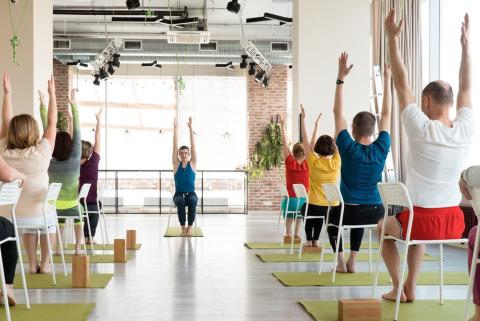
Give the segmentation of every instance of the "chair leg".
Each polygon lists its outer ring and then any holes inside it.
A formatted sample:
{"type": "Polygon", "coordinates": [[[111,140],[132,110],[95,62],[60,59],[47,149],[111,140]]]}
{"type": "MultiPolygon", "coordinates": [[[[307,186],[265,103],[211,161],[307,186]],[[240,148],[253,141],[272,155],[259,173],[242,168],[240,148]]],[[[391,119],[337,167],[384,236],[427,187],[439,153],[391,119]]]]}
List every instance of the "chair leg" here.
{"type": "Polygon", "coordinates": [[[368,228],[369,232],[369,273],[372,273],[372,228],[368,228]]]}
{"type": "Polygon", "coordinates": [[[443,244],[439,244],[440,256],[440,296],[440,304],[442,305],[444,304],[443,295],[444,276],[443,257],[443,244]]]}
{"type": "MultiPolygon", "coordinates": [[[[302,229],[302,231],[299,246],[298,258],[301,259],[302,255],[303,241],[306,236],[305,228],[302,229]]],[[[292,236],[292,240],[291,247],[293,249],[294,236],[293,238],[292,236]]],[[[305,217],[304,220],[305,220],[305,224],[303,225],[306,225],[307,217],[305,217]]]]}
{"type": "MultiPolygon", "coordinates": [[[[291,239],[290,246],[289,254],[292,255],[293,255],[294,240],[295,236],[294,234],[291,239]]],[[[298,225],[296,217],[297,214],[295,214],[293,224],[292,222],[292,227],[293,231],[296,231],[297,223],[298,225]]],[[[300,223],[301,225],[304,223],[300,223]]],[[[303,218],[302,221],[300,222],[303,222],[303,218]]],[[[286,225],[285,228],[286,230],[286,225]]]]}
{"type": "Polygon", "coordinates": [[[62,242],[62,236],[60,232],[59,226],[60,225],[56,224],[57,238],[57,246],[61,247],[60,248],[60,252],[62,263],[64,274],[64,276],[68,276],[67,272],[65,260],[64,254],[64,250],[62,242]]]}
{"type": "Polygon", "coordinates": [[[337,240],[336,243],[335,256],[334,265],[332,274],[332,278],[331,282],[334,283],[335,283],[336,279],[336,269],[338,262],[338,256],[340,240],[342,241],[344,233],[343,235],[344,228],[343,230],[342,226],[338,226],[337,240]]]}
{"type": "MultiPolygon", "coordinates": [[[[94,254],[94,245],[92,241],[93,240],[92,236],[90,223],[89,216],[87,215],[83,215],[85,218],[87,223],[88,233],[90,241],[90,245],[92,253],[92,257],[94,254]]],[[[86,243],[85,241],[85,237],[84,240],[85,244],[86,243]]]]}
{"type": "Polygon", "coordinates": [[[109,240],[107,226],[106,222],[105,213],[103,207],[103,203],[102,206],[101,215],[102,217],[104,230],[105,232],[105,241],[107,241],[103,244],[109,244],[109,240]]]}
{"type": "Polygon", "coordinates": [[[99,226],[100,227],[100,231],[102,242],[102,246],[104,250],[106,249],[106,245],[105,241],[104,234],[103,226],[101,220],[102,219],[101,214],[99,208],[97,212],[98,217],[97,230],[99,226]]]}
{"type": "Polygon", "coordinates": [[[468,321],[469,313],[469,308],[471,304],[471,301],[473,286],[477,269],[479,251],[480,243],[480,233],[478,229],[477,230],[475,241],[474,250],[472,254],[472,259],[470,271],[469,281],[467,293],[466,303],[464,311],[464,321],[468,321]]]}
{"type": "MultiPolygon", "coordinates": [[[[379,251],[376,263],[375,272],[374,282],[372,290],[372,298],[375,298],[376,289],[378,285],[379,273],[380,262],[381,260],[383,248],[384,238],[384,233],[381,234],[380,238],[379,251]]],[[[385,228],[385,220],[384,218],[382,230],[383,232],[385,228]]]]}
{"type": "Polygon", "coordinates": [[[51,242],[50,235],[48,228],[48,224],[47,226],[46,224],[45,229],[47,241],[47,245],[49,257],[51,265],[52,280],[53,284],[54,285],[56,285],[57,284],[56,279],[54,262],[53,257],[51,242]]]}
{"type": "Polygon", "coordinates": [[[0,274],[1,284],[3,295],[3,304],[5,308],[6,319],[7,321],[11,321],[10,309],[9,306],[8,301],[7,290],[4,272],[3,263],[3,259],[1,253],[1,248],[0,250],[0,274]]]}
{"type": "Polygon", "coordinates": [[[22,282],[22,286],[23,286],[26,304],[26,308],[30,310],[30,303],[28,294],[28,290],[26,282],[25,272],[23,264],[22,252],[21,251],[20,245],[20,241],[17,229],[15,227],[17,250],[19,254],[19,259],[22,282]]]}
{"type": "Polygon", "coordinates": [[[397,291],[396,299],[394,316],[394,320],[397,321],[399,312],[401,296],[403,288],[404,275],[405,275],[407,263],[407,259],[409,247],[408,243],[405,243],[405,247],[404,254],[401,271],[400,280],[397,291]]]}
{"type": "MultiPolygon", "coordinates": [[[[320,258],[320,263],[319,268],[318,275],[321,275],[322,274],[322,270],[324,259],[325,245],[327,241],[326,242],[326,238],[329,236],[327,235],[329,234],[325,233],[322,238],[322,246],[320,258]]],[[[328,223],[326,227],[328,231],[328,223]]]]}

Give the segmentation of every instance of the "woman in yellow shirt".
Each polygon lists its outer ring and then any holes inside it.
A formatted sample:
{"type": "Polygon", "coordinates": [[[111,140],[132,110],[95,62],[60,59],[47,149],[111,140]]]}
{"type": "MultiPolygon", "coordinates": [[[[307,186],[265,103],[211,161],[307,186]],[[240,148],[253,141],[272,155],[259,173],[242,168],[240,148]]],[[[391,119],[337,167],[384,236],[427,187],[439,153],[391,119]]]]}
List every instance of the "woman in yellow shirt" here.
{"type": "MultiPolygon", "coordinates": [[[[331,136],[327,135],[323,135],[318,138],[314,146],[308,142],[308,138],[305,122],[305,112],[302,104],[301,106],[301,129],[303,142],[307,156],[307,161],[309,169],[310,189],[308,194],[309,199],[307,216],[313,216],[326,218],[329,204],[326,198],[325,192],[323,191],[322,184],[329,183],[336,183],[338,178],[341,163],[340,156],[331,136]]],[[[306,246],[318,246],[318,241],[322,227],[323,219],[310,219],[306,221],[305,228],[307,242],[306,246]]],[[[331,215],[340,211],[339,206],[333,206],[331,215]]],[[[319,120],[321,116],[321,113],[315,125],[313,137],[315,137],[319,120]]],[[[336,246],[334,240],[330,237],[330,242],[333,248],[336,246]]],[[[306,204],[302,208],[302,215],[305,215],[306,204]]]]}

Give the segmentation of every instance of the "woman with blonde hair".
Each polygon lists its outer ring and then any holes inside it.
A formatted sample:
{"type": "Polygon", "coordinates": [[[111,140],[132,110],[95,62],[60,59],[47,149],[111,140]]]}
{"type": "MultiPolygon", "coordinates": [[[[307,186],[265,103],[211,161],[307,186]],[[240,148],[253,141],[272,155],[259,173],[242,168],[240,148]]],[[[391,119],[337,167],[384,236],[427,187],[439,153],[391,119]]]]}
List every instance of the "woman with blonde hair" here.
{"type": "MultiPolygon", "coordinates": [[[[11,97],[12,97],[12,90],[9,77],[6,73],[3,80],[4,94],[2,112],[2,125],[0,133],[0,156],[12,167],[26,175],[26,180],[23,185],[22,190],[16,209],[16,215],[17,223],[22,226],[38,226],[44,224],[43,205],[48,189],[48,169],[55,142],[57,115],[57,107],[55,93],[55,84],[53,76],[48,82],[49,104],[48,116],[49,125],[45,130],[41,139],[37,122],[31,115],[23,114],[13,117],[11,97]]],[[[48,231],[43,230],[40,238],[41,254],[40,265],[37,261],[36,250],[38,239],[38,229],[23,229],[23,241],[28,258],[30,273],[49,273],[51,268],[49,263],[48,246],[46,234],[48,232],[53,243],[55,243],[55,227],[51,227],[48,231]]],[[[54,213],[47,213],[47,223],[54,223],[55,217],[54,213]]],[[[10,219],[10,213],[4,210],[0,210],[0,215],[10,219]]]]}

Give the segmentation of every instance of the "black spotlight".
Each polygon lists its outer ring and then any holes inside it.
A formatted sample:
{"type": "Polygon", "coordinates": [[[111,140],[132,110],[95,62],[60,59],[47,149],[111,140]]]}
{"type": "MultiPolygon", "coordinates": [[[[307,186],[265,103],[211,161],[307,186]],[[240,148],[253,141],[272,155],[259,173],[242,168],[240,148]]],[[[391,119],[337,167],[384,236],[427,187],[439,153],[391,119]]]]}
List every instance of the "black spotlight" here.
{"type": "Polygon", "coordinates": [[[120,54],[114,54],[113,57],[112,64],[113,66],[118,68],[119,66],[120,68],[120,64],[119,57],[120,59],[120,54]]]}
{"type": "Polygon", "coordinates": [[[263,83],[265,76],[265,72],[262,70],[260,70],[255,76],[255,81],[259,83],[263,83]]]}
{"type": "Polygon", "coordinates": [[[238,2],[238,0],[233,0],[229,2],[228,2],[227,6],[227,10],[230,12],[237,14],[239,13],[241,6],[238,2]]]}
{"type": "Polygon", "coordinates": [[[113,62],[108,62],[108,65],[107,70],[110,75],[113,75],[115,72],[115,70],[113,66],[113,62]]]}
{"type": "Polygon", "coordinates": [[[109,77],[109,75],[103,66],[101,69],[100,67],[99,73],[99,77],[101,80],[105,79],[109,77]]]}
{"type": "Polygon", "coordinates": [[[138,0],[127,0],[126,3],[127,9],[130,10],[138,8],[140,5],[140,1],[138,0]]]}
{"type": "Polygon", "coordinates": [[[268,87],[269,83],[269,79],[268,77],[264,77],[262,84],[263,89],[264,88],[268,87]]]}
{"type": "Polygon", "coordinates": [[[240,68],[243,69],[247,68],[247,64],[248,66],[247,61],[248,55],[241,55],[241,58],[242,60],[240,64],[240,68]]]}
{"type": "Polygon", "coordinates": [[[256,70],[255,69],[255,64],[256,66],[255,62],[250,62],[249,64],[250,68],[249,69],[248,74],[252,76],[255,75],[256,70]]]}
{"type": "Polygon", "coordinates": [[[100,84],[99,75],[97,74],[94,75],[95,78],[93,82],[94,85],[99,86],[100,84]]]}

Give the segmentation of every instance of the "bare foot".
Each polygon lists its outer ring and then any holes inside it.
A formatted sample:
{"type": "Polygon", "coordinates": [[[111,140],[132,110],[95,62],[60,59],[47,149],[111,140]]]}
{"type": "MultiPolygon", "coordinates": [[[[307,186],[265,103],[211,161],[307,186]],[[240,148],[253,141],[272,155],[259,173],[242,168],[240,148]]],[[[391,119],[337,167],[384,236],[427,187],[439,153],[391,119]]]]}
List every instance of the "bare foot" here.
{"type": "MultiPolygon", "coordinates": [[[[16,305],[16,301],[12,285],[7,285],[7,297],[9,306],[14,306],[16,305]]],[[[4,305],[3,304],[3,294],[1,290],[0,291],[0,304],[4,305]]]]}
{"type": "Polygon", "coordinates": [[[40,265],[37,263],[34,264],[36,265],[30,265],[29,268],[29,273],[32,274],[36,274],[40,273],[40,265]]]}
{"type": "Polygon", "coordinates": [[[318,240],[313,240],[312,242],[312,246],[315,247],[319,247],[319,245],[318,240]]]}
{"type": "Polygon", "coordinates": [[[193,228],[192,226],[188,226],[187,230],[186,231],[186,236],[189,237],[193,236],[193,228]]]}
{"type": "Polygon", "coordinates": [[[182,230],[180,236],[183,237],[187,236],[187,228],[184,226],[181,227],[182,230]]]}
{"type": "Polygon", "coordinates": [[[346,264],[346,268],[348,273],[355,273],[355,262],[354,260],[349,258],[346,264]]]}
{"type": "Polygon", "coordinates": [[[341,273],[347,273],[348,271],[347,272],[347,267],[345,263],[343,262],[339,262],[337,263],[336,272],[341,273]]]}
{"type": "Polygon", "coordinates": [[[74,256],[75,255],[84,255],[84,252],[82,248],[80,247],[82,246],[79,246],[75,248],[74,256]]]}
{"type": "Polygon", "coordinates": [[[47,263],[47,264],[40,267],[39,272],[36,273],[43,274],[47,274],[51,273],[51,268],[49,263],[47,263]]]}
{"type": "Polygon", "coordinates": [[[305,246],[310,247],[312,246],[312,241],[307,241],[305,245],[305,246]]]}
{"type": "Polygon", "coordinates": [[[415,287],[411,288],[410,286],[404,285],[403,290],[406,296],[406,300],[407,302],[411,302],[415,301],[416,298],[415,293],[415,287]]]}
{"type": "MultiPolygon", "coordinates": [[[[396,300],[397,292],[395,289],[391,291],[382,295],[382,299],[395,302],[396,300]]],[[[400,302],[403,303],[407,302],[407,298],[404,291],[402,290],[401,296],[400,298],[400,302]]]]}

